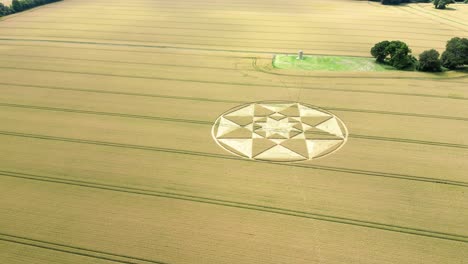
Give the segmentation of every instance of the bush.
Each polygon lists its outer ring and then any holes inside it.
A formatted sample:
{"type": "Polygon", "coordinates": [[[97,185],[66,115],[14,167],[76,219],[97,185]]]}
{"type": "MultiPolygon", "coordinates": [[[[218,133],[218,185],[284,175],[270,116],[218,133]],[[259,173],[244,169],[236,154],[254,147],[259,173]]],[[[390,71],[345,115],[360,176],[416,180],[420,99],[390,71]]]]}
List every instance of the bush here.
{"type": "Polygon", "coordinates": [[[441,65],[441,61],[439,58],[439,52],[434,49],[429,50],[425,51],[419,55],[419,61],[418,70],[428,72],[439,72],[442,70],[441,65]]]}
{"type": "Polygon", "coordinates": [[[442,65],[447,68],[452,69],[468,64],[468,38],[461,38],[455,37],[448,41],[446,45],[446,49],[442,55],[441,59],[442,61],[442,65]]]}

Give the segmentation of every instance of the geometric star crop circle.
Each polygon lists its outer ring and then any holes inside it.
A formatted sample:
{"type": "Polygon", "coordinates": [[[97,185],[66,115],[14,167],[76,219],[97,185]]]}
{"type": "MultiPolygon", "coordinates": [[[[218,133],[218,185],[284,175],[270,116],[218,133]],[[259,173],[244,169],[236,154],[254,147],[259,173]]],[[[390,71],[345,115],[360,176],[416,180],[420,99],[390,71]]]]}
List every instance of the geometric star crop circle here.
{"type": "Polygon", "coordinates": [[[266,101],[250,103],[236,107],[221,115],[215,122],[212,129],[212,135],[217,144],[229,152],[242,157],[257,160],[281,162],[290,162],[316,159],[332,153],[338,150],[346,143],[348,135],[347,128],[341,120],[330,112],[302,103],[283,101],[266,101]]]}

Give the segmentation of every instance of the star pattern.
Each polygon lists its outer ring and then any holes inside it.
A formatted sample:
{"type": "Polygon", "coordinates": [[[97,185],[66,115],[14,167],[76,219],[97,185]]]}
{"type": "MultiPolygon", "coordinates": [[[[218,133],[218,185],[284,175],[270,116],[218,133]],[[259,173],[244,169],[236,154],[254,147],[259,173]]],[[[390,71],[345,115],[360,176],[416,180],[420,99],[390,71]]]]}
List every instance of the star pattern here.
{"type": "Polygon", "coordinates": [[[214,139],[219,145],[230,152],[243,157],[251,159],[273,161],[298,161],[314,159],[324,156],[339,149],[347,141],[347,130],[342,121],[332,114],[320,109],[300,103],[290,102],[260,102],[241,106],[229,111],[218,118],[213,126],[212,133],[214,139]]]}
{"type": "Polygon", "coordinates": [[[268,117],[265,122],[257,122],[256,124],[262,127],[253,131],[258,134],[265,134],[265,137],[270,138],[273,136],[277,135],[284,138],[290,138],[290,133],[294,131],[299,131],[298,129],[293,127],[298,123],[296,122],[290,122],[287,117],[279,120],[276,120],[270,117],[268,117]]]}

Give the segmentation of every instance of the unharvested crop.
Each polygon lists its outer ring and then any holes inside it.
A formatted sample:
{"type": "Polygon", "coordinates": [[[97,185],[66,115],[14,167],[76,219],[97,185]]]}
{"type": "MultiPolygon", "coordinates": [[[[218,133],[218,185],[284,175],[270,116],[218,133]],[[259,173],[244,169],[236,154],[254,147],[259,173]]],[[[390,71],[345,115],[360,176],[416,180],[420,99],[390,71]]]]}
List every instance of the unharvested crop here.
{"type": "MultiPolygon", "coordinates": [[[[66,0],[1,19],[0,28],[0,263],[70,264],[93,263],[177,264],[182,263],[307,263],[348,264],[392,263],[415,264],[463,263],[468,257],[468,191],[467,170],[468,133],[467,74],[462,70],[432,74],[420,72],[382,71],[369,72],[281,69],[272,67],[272,54],[296,54],[299,49],[314,58],[358,57],[371,60],[368,49],[383,39],[398,39],[408,44],[415,56],[431,48],[443,52],[447,40],[468,31],[466,5],[456,6],[456,10],[440,13],[429,3],[404,6],[388,6],[366,1],[324,0],[309,1],[153,0],[66,0]],[[298,101],[338,116],[349,130],[348,140],[341,149],[321,159],[306,162],[286,163],[253,161],[233,155],[217,145],[211,134],[213,123],[230,109],[255,101],[298,101]]],[[[289,114],[292,120],[302,117],[289,114]]]]}

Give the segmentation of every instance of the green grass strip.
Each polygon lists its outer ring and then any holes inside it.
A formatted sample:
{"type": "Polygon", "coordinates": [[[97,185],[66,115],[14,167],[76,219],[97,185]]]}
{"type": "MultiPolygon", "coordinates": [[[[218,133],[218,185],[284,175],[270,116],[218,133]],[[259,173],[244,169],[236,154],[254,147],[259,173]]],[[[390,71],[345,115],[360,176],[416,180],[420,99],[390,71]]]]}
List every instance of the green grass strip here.
{"type": "Polygon", "coordinates": [[[348,71],[371,72],[379,72],[391,70],[391,67],[379,64],[378,64],[371,58],[336,56],[323,56],[321,55],[305,56],[302,60],[298,59],[296,55],[276,55],[273,61],[273,67],[280,69],[292,69],[296,70],[319,71],[348,71]]]}

